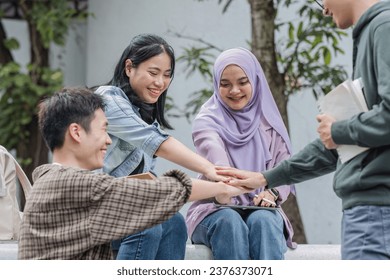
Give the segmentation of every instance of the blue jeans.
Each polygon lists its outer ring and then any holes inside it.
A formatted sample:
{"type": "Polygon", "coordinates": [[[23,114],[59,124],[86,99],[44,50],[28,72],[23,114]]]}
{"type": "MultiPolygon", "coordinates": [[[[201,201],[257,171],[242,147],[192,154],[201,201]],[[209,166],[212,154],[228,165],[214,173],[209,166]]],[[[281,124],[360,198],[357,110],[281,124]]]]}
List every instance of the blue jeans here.
{"type": "Polygon", "coordinates": [[[246,260],[250,259],[261,260],[267,260],[284,259],[284,254],[287,250],[286,240],[284,234],[284,225],[282,217],[279,212],[270,210],[238,211],[228,208],[224,208],[213,213],[204,218],[194,231],[192,238],[192,242],[196,244],[204,244],[212,250],[214,259],[219,260],[246,260]]]}
{"type": "Polygon", "coordinates": [[[390,260],[390,206],[366,206],[356,206],[343,211],[342,226],[342,242],[341,251],[342,259],[347,260],[390,260]]]}
{"type": "Polygon", "coordinates": [[[163,223],[135,234],[126,237],[119,241],[113,241],[113,247],[114,251],[117,243],[120,242],[118,253],[116,259],[119,260],[182,260],[185,256],[185,250],[187,238],[187,233],[185,221],[183,217],[179,212],[170,219],[163,223]]]}

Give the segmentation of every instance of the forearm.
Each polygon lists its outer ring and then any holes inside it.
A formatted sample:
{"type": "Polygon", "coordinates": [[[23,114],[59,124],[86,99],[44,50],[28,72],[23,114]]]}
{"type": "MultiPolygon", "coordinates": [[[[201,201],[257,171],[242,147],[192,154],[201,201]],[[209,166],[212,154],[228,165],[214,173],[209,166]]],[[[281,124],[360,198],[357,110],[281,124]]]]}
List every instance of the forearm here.
{"type": "Polygon", "coordinates": [[[209,170],[214,168],[213,164],[204,158],[200,156],[188,148],[179,141],[172,137],[170,137],[162,143],[156,153],[156,155],[179,165],[188,169],[202,174],[206,174],[209,170]]]}
{"type": "MultiPolygon", "coordinates": [[[[275,134],[272,140],[272,145],[273,149],[271,149],[272,155],[272,159],[267,165],[266,170],[271,169],[278,165],[278,164],[284,160],[289,159],[291,156],[290,150],[289,150],[288,146],[285,141],[279,134],[275,133],[275,134]]],[[[287,199],[291,192],[295,193],[295,187],[292,185],[282,185],[274,189],[279,192],[278,201],[280,203],[282,203],[287,199]]]]}
{"type": "Polygon", "coordinates": [[[112,179],[112,177],[104,174],[91,174],[92,182],[91,196],[90,201],[95,205],[99,205],[99,207],[93,207],[94,211],[91,211],[90,226],[95,234],[94,239],[100,242],[116,239],[126,235],[131,234],[150,227],[165,221],[178,212],[183,205],[188,201],[192,188],[192,181],[185,173],[177,170],[172,170],[155,180],[148,180],[130,179],[125,177],[112,179]]]}
{"type": "Polygon", "coordinates": [[[188,201],[192,201],[210,198],[214,197],[223,193],[226,189],[225,185],[221,183],[217,183],[204,180],[196,179],[192,179],[192,191],[188,201]]]}
{"type": "Polygon", "coordinates": [[[387,125],[383,125],[390,123],[390,112],[383,101],[381,104],[368,112],[355,116],[348,120],[336,122],[332,125],[331,132],[332,137],[335,143],[341,145],[343,144],[348,145],[356,145],[364,147],[377,147],[390,145],[390,127],[387,125]]]}
{"type": "Polygon", "coordinates": [[[318,139],[307,145],[303,150],[302,150],[287,160],[281,162],[279,165],[272,169],[263,172],[267,185],[271,188],[283,185],[302,182],[331,172],[335,170],[337,161],[338,159],[336,151],[332,150],[327,150],[318,139]]]}

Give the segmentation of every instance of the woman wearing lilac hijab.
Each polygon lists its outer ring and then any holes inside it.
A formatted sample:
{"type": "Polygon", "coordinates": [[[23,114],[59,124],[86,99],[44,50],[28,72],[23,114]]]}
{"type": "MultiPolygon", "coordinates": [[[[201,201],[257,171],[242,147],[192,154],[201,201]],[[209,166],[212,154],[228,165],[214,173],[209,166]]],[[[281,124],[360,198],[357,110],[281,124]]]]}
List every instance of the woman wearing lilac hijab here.
{"type": "MultiPolygon", "coordinates": [[[[233,167],[257,172],[272,168],[284,159],[289,158],[291,153],[291,146],[288,134],[269,88],[262,69],[256,57],[249,51],[243,48],[234,48],[221,53],[214,64],[214,94],[202,107],[193,124],[193,140],[198,153],[216,165],[233,167]]],[[[292,240],[293,232],[291,224],[283,211],[279,206],[286,200],[290,192],[295,193],[294,186],[285,185],[277,188],[276,192],[265,191],[262,187],[250,193],[235,197],[232,202],[233,205],[276,207],[271,209],[239,209],[232,207],[217,207],[214,200],[205,200],[194,202],[189,209],[186,218],[189,236],[194,244],[204,244],[210,248],[215,259],[283,259],[288,247],[295,249],[296,245],[292,240]]]]}

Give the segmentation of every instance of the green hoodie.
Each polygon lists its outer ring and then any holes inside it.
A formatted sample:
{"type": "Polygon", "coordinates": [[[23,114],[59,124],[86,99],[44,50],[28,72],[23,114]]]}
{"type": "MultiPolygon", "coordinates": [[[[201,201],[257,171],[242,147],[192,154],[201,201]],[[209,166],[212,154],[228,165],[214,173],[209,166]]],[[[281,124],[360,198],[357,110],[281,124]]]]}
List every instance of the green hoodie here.
{"type": "Polygon", "coordinates": [[[361,16],[353,30],[354,49],[353,54],[353,79],[362,78],[365,97],[369,108],[368,112],[359,114],[348,120],[336,122],[332,125],[332,137],[335,143],[364,146],[371,149],[342,164],[338,159],[336,150],[327,150],[318,139],[309,144],[301,151],[272,170],[265,171],[264,175],[270,188],[285,184],[297,183],[323,175],[336,170],[334,178],[334,191],[342,200],[343,210],[359,205],[373,205],[390,206],[390,2],[379,2],[371,7],[361,16]]]}

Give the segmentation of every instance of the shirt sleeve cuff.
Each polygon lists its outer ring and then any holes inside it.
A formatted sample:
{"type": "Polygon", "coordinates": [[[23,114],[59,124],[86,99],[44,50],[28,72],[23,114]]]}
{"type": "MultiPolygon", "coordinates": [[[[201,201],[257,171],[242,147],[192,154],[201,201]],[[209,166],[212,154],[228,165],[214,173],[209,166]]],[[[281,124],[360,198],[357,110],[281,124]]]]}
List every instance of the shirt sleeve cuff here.
{"type": "Polygon", "coordinates": [[[170,170],[164,173],[163,176],[175,177],[183,186],[186,190],[186,194],[185,201],[188,201],[190,195],[192,190],[192,181],[190,177],[185,173],[184,172],[179,170],[173,169],[174,170],[170,170]]]}
{"type": "Polygon", "coordinates": [[[350,132],[348,128],[348,120],[344,120],[342,121],[338,121],[333,123],[331,127],[331,134],[333,141],[337,144],[341,144],[350,145],[355,144],[351,138],[350,136],[350,132]]]}

